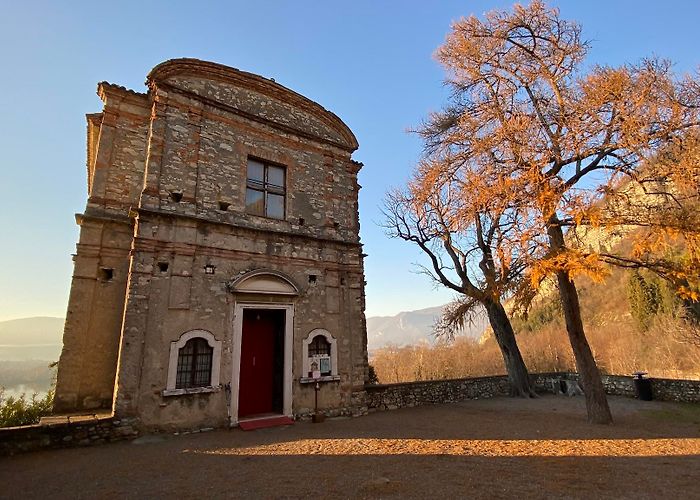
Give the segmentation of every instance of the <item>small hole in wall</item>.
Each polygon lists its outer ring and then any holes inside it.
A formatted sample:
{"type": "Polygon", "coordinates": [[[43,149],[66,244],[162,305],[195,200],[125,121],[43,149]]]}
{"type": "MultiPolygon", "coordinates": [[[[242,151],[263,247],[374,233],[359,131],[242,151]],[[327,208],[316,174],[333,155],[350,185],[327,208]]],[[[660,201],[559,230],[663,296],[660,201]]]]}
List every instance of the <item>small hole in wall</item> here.
{"type": "Polygon", "coordinates": [[[162,273],[164,273],[168,271],[169,265],[167,262],[158,262],[157,266],[158,266],[159,271],[162,273]]]}
{"type": "Polygon", "coordinates": [[[305,222],[305,219],[300,217],[298,221],[299,226],[304,226],[305,222]]]}
{"type": "Polygon", "coordinates": [[[342,285],[346,285],[346,279],[343,277],[341,277],[340,280],[340,284],[342,285]]]}
{"type": "Polygon", "coordinates": [[[334,222],[333,225],[335,229],[338,229],[340,227],[340,223],[338,222],[334,222]]]}
{"type": "Polygon", "coordinates": [[[113,279],[114,275],[114,270],[111,268],[103,268],[105,267],[99,269],[99,276],[102,281],[110,281],[113,279]]]}
{"type": "Polygon", "coordinates": [[[315,284],[317,281],[317,275],[313,274],[310,274],[308,277],[308,282],[311,284],[315,284]]]}
{"type": "Polygon", "coordinates": [[[174,191],[175,192],[170,192],[170,196],[172,200],[176,202],[180,202],[182,200],[183,194],[184,193],[180,192],[174,191]]]}
{"type": "Polygon", "coordinates": [[[219,210],[223,211],[227,211],[230,205],[230,203],[224,201],[220,201],[218,202],[219,210]]]}

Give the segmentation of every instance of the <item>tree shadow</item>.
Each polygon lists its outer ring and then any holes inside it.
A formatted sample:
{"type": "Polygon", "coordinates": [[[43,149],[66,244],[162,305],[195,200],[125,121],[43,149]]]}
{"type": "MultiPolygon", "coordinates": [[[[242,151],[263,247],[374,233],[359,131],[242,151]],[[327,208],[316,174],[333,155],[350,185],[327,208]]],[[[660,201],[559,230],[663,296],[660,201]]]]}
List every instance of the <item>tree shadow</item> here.
{"type": "MultiPolygon", "coordinates": [[[[617,423],[611,427],[587,424],[583,399],[546,397],[534,401],[503,398],[374,413],[362,418],[329,420],[319,425],[301,421],[294,425],[246,432],[236,429],[178,436],[164,435],[162,440],[148,440],[142,444],[122,443],[98,447],[38,452],[6,459],[0,468],[0,484],[22,485],[22,497],[95,497],[228,496],[283,497],[398,497],[455,496],[506,498],[520,497],[665,497],[677,492],[688,498],[700,496],[700,427],[695,419],[700,407],[610,398],[617,423]]],[[[18,497],[20,490],[0,488],[0,497],[18,497]]]]}

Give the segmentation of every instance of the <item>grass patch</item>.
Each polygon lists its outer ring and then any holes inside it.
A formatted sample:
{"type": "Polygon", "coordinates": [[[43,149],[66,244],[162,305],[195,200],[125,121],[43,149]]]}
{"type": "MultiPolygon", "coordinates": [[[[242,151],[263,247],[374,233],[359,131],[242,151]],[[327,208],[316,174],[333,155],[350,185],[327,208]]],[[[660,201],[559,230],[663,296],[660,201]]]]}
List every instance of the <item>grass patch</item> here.
{"type": "Polygon", "coordinates": [[[700,404],[694,403],[676,403],[667,408],[650,410],[645,411],[645,414],[655,420],[662,421],[670,421],[682,423],[687,423],[700,424],[700,404]]]}

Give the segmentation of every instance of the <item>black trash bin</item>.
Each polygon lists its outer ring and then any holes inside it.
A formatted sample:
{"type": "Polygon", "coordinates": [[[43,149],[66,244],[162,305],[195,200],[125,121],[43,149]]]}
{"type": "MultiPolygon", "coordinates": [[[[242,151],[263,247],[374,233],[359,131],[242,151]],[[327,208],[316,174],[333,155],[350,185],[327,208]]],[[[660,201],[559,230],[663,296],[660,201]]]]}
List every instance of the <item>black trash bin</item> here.
{"type": "Polygon", "coordinates": [[[645,378],[646,372],[636,372],[634,375],[634,381],[635,391],[636,395],[639,400],[648,401],[652,401],[652,390],[651,379],[645,378]]]}

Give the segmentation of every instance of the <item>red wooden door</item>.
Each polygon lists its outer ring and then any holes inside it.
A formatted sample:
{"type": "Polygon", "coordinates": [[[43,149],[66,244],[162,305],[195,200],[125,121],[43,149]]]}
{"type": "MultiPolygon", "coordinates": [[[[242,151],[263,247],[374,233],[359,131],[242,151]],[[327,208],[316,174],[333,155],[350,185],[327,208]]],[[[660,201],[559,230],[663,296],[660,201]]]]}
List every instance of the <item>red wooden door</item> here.
{"type": "Polygon", "coordinates": [[[274,346],[276,330],[276,323],[273,317],[264,313],[267,311],[245,310],[243,317],[239,387],[239,399],[238,416],[240,417],[273,412],[274,355],[274,346]]]}

